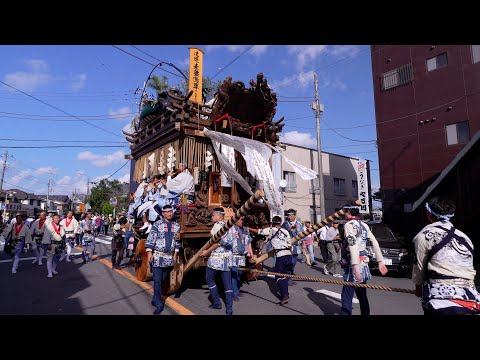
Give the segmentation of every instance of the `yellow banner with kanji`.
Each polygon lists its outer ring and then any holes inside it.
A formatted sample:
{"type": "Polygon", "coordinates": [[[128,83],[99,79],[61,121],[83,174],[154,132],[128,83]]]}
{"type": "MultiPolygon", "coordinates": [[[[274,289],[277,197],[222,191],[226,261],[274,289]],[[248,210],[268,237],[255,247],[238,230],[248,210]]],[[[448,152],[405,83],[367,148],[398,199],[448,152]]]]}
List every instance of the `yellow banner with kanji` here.
{"type": "Polygon", "coordinates": [[[202,94],[202,85],[203,63],[203,51],[197,48],[190,48],[190,59],[189,82],[189,91],[193,90],[193,94],[190,99],[198,103],[203,103],[202,94]]]}

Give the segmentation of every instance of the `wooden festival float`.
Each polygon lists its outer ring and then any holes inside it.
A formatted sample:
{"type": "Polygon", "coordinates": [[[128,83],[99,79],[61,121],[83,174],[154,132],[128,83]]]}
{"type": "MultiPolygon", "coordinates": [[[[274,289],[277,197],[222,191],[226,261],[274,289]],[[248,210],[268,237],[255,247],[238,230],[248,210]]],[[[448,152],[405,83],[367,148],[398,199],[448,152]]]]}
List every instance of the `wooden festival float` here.
{"type": "MultiPolygon", "coordinates": [[[[164,289],[164,294],[170,294],[178,290],[182,282],[183,275],[191,269],[197,270],[206,264],[206,259],[195,255],[201,250],[208,247],[212,225],[211,210],[216,207],[223,207],[226,212],[225,219],[227,223],[223,233],[234,224],[227,219],[235,220],[241,215],[245,215],[245,226],[260,228],[270,224],[270,212],[265,203],[257,204],[262,195],[257,191],[252,197],[233,181],[230,187],[222,186],[222,171],[209,137],[204,135],[203,128],[214,131],[255,140],[275,146],[283,126],[282,119],[274,121],[277,103],[276,93],[272,92],[263,73],[258,73],[256,81],[250,79],[249,86],[240,81],[232,81],[232,77],[227,77],[219,87],[214,99],[206,104],[201,104],[191,100],[192,91],[186,95],[173,88],[161,92],[155,101],[144,101],[139,115],[132,121],[135,131],[131,133],[123,131],[131,145],[131,158],[134,162],[134,170],[131,182],[141,183],[144,178],[165,174],[177,163],[184,163],[194,177],[196,194],[194,203],[188,205],[183,197],[174,219],[181,225],[180,238],[182,249],[179,259],[164,289]]],[[[153,278],[146,260],[145,240],[148,236],[135,230],[136,246],[133,261],[137,278],[142,281],[147,281],[153,278]]],[[[239,152],[235,152],[235,170],[248,182],[254,193],[256,182],[247,172],[245,160],[239,152]]],[[[133,226],[137,230],[143,223],[139,222],[133,226]]]]}

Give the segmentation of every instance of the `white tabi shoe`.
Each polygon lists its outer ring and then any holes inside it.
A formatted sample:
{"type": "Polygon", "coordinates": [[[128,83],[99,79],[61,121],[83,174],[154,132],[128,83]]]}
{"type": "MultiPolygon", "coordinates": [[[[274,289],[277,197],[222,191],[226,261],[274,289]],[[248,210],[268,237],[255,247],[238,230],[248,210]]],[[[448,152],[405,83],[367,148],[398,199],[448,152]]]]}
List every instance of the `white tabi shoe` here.
{"type": "Polygon", "coordinates": [[[150,233],[152,226],[152,224],[149,224],[148,228],[145,233],[147,234],[150,233]]]}
{"type": "Polygon", "coordinates": [[[150,224],[149,222],[145,222],[143,226],[140,228],[138,229],[140,230],[144,230],[148,228],[150,224]]]}
{"type": "Polygon", "coordinates": [[[47,277],[47,278],[51,278],[54,276],[52,274],[48,274],[47,277]]]}
{"type": "Polygon", "coordinates": [[[40,266],[44,265],[43,264],[41,261],[37,264],[40,266]]]}
{"type": "Polygon", "coordinates": [[[71,261],[68,256],[66,259],[66,262],[71,262],[71,261]]]}
{"type": "Polygon", "coordinates": [[[38,261],[38,260],[36,257],[32,262],[32,264],[36,264],[38,261]]]}
{"type": "Polygon", "coordinates": [[[59,274],[56,270],[52,270],[52,274],[54,275],[58,275],[59,274]]]}
{"type": "Polygon", "coordinates": [[[12,274],[16,274],[17,273],[16,269],[13,269],[12,267],[12,274]]]}

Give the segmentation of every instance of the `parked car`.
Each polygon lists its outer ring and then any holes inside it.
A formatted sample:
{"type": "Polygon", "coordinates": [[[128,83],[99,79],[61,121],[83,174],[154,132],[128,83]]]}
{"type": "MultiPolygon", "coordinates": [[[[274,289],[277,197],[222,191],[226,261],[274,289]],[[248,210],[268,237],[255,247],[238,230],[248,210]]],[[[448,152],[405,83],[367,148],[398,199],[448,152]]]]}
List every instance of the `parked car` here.
{"type": "MultiPolygon", "coordinates": [[[[389,271],[393,271],[407,278],[411,278],[412,274],[413,260],[413,252],[408,250],[406,244],[401,239],[397,238],[391,230],[384,223],[378,222],[367,222],[371,229],[373,234],[379,243],[386,267],[389,271]]],[[[367,251],[370,258],[370,268],[373,270],[378,270],[378,263],[377,261],[371,245],[367,246],[367,251]]]]}

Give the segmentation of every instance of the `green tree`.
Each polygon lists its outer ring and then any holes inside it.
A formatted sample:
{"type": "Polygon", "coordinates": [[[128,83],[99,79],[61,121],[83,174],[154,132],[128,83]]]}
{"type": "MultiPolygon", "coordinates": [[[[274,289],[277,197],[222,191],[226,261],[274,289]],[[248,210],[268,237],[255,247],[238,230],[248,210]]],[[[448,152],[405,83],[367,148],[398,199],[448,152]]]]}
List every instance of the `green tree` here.
{"type": "Polygon", "coordinates": [[[152,89],[156,91],[157,95],[168,88],[169,86],[168,82],[168,78],[165,76],[160,77],[156,75],[153,75],[148,82],[147,86],[152,89]]]}
{"type": "Polygon", "coordinates": [[[124,189],[124,185],[117,180],[110,181],[106,179],[102,179],[91,189],[91,193],[88,200],[92,209],[92,211],[105,214],[104,209],[105,205],[110,206],[110,210],[107,214],[113,213],[113,208],[109,204],[110,198],[115,197],[117,198],[116,212],[125,211],[128,209],[129,201],[129,195],[124,189]]]}
{"type": "MultiPolygon", "coordinates": [[[[203,95],[205,99],[205,103],[212,99],[214,95],[218,90],[219,87],[223,81],[219,80],[215,81],[211,79],[211,78],[207,76],[203,76],[202,81],[203,95]]],[[[188,81],[184,79],[180,82],[179,87],[181,91],[185,94],[187,94],[189,85],[188,81]]],[[[184,70],[184,72],[189,78],[189,70],[184,70]]]]}

